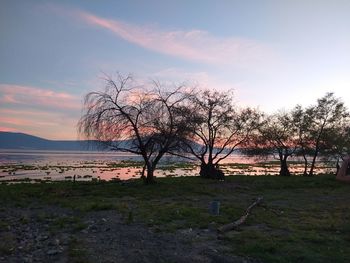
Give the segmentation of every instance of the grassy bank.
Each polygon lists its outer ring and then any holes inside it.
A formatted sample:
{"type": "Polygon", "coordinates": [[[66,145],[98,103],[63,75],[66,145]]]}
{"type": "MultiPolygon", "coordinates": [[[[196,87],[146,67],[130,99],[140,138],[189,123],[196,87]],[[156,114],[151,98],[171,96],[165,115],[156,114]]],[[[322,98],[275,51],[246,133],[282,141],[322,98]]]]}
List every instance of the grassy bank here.
{"type": "MultiPolygon", "coordinates": [[[[215,238],[216,243],[226,247],[229,253],[262,260],[264,262],[346,262],[350,257],[350,185],[339,182],[332,176],[321,176],[312,178],[296,177],[285,178],[270,176],[249,177],[245,176],[228,177],[224,182],[205,180],[194,177],[168,178],[158,179],[155,185],[143,185],[141,181],[124,182],[62,182],[31,184],[0,185],[1,208],[3,212],[12,207],[26,207],[34,205],[49,205],[73,209],[78,216],[60,221],[53,220],[57,227],[67,222],[80,230],[85,227],[78,219],[80,214],[103,210],[115,210],[122,214],[126,224],[143,223],[155,231],[173,233],[186,229],[198,229],[202,231],[215,228],[238,219],[253,200],[259,196],[265,197],[263,204],[255,208],[245,224],[236,231],[232,231],[215,238]],[[208,211],[209,203],[214,200],[219,200],[221,204],[219,216],[210,215],[208,211]]],[[[0,229],[11,223],[0,219],[0,229]]]]}

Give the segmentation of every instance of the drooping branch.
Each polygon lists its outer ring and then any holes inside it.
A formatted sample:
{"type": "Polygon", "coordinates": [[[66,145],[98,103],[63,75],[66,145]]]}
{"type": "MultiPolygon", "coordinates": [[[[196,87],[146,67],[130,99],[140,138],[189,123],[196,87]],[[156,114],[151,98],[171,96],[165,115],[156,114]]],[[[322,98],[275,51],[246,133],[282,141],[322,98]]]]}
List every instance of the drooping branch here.
{"type": "MultiPolygon", "coordinates": [[[[189,131],[186,127],[187,120],[186,115],[182,115],[180,110],[190,94],[182,92],[182,86],[174,88],[170,90],[165,90],[158,82],[154,82],[152,86],[146,86],[135,85],[131,76],[123,77],[118,73],[116,82],[106,75],[106,87],[104,92],[92,92],[86,95],[84,102],[84,113],[81,118],[78,125],[79,129],[79,133],[89,138],[100,141],[110,149],[134,153],[142,156],[149,176],[153,177],[153,171],[162,157],[173,148],[178,147],[180,140],[189,131]]],[[[151,182],[154,178],[146,178],[151,182]]]]}

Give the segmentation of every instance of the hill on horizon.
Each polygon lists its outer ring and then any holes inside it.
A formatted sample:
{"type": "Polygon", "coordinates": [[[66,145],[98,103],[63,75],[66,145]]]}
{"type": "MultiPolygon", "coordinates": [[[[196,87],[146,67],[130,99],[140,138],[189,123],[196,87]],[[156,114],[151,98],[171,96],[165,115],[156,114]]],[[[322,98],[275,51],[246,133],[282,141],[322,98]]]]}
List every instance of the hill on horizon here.
{"type": "MultiPolygon", "coordinates": [[[[10,132],[0,131],[0,149],[19,150],[46,150],[69,151],[97,151],[106,150],[99,145],[97,141],[89,140],[53,140],[45,139],[40,137],[18,132],[10,132]]],[[[125,141],[121,141],[121,145],[125,148],[130,147],[130,141],[126,140],[125,141]]],[[[236,149],[235,152],[240,153],[240,149],[236,149]]],[[[198,143],[196,147],[201,147],[198,143]]]]}
{"type": "Polygon", "coordinates": [[[56,150],[79,151],[98,151],[98,146],[91,141],[85,140],[50,140],[35,136],[23,133],[17,132],[8,132],[0,131],[0,149],[10,149],[33,150],[56,150]]]}

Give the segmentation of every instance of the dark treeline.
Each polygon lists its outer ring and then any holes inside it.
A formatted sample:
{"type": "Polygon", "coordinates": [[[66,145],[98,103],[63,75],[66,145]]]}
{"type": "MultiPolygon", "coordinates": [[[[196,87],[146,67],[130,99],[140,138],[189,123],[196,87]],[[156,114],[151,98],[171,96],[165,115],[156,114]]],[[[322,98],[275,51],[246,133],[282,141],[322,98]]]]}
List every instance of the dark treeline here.
{"type": "Polygon", "coordinates": [[[348,154],[350,141],[350,130],[349,113],[341,100],[330,93],[317,100],[317,104],[304,108],[298,105],[289,111],[280,111],[274,114],[267,114],[249,107],[241,108],[233,102],[233,94],[214,90],[199,90],[182,85],[170,87],[155,81],[148,85],[142,85],[136,84],[131,76],[123,76],[119,74],[115,80],[107,76],[105,91],[91,92],[85,96],[83,114],[78,125],[80,134],[89,139],[99,140],[107,149],[130,152],[142,156],[144,163],[142,177],[146,183],[154,182],[154,172],[161,158],[166,154],[170,154],[200,161],[200,176],[204,178],[223,179],[225,174],[219,169],[219,163],[230,155],[238,148],[252,155],[272,155],[280,161],[280,176],[289,176],[288,159],[292,156],[301,156],[304,161],[304,176],[313,176],[317,157],[336,159],[338,160],[348,154]]]}

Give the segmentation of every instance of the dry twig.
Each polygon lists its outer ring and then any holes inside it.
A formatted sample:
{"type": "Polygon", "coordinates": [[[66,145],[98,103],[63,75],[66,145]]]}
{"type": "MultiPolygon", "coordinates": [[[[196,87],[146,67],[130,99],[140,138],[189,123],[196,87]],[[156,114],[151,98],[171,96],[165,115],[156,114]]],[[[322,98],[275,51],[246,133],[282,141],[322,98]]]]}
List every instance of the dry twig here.
{"type": "Polygon", "coordinates": [[[235,229],[244,223],[247,219],[250,214],[252,209],[263,201],[263,197],[258,197],[246,210],[244,215],[243,215],[237,220],[231,223],[230,223],[218,228],[218,232],[220,233],[224,233],[232,230],[235,229]]]}

